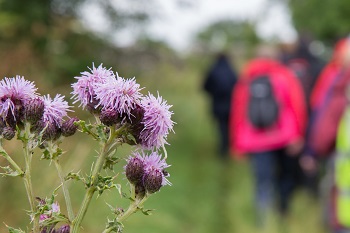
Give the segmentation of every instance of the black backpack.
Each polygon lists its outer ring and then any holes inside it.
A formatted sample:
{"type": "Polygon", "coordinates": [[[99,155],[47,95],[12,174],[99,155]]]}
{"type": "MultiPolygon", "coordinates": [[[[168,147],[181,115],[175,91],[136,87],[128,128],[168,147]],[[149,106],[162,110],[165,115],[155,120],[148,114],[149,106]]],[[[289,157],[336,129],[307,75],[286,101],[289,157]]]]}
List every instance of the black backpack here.
{"type": "Polygon", "coordinates": [[[274,95],[272,85],[268,76],[260,76],[251,81],[249,88],[248,116],[251,123],[257,128],[262,129],[267,128],[272,125],[277,121],[279,114],[279,106],[274,95]]]}

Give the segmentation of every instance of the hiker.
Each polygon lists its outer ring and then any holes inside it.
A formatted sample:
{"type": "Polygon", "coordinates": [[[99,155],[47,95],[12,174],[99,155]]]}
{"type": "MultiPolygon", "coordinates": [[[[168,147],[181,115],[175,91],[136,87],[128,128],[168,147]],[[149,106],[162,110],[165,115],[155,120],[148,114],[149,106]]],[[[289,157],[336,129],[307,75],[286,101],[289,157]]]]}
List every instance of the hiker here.
{"type": "Polygon", "coordinates": [[[255,180],[255,194],[258,223],[265,224],[267,214],[273,209],[275,200],[274,197],[276,192],[279,213],[284,217],[288,212],[289,202],[296,183],[296,174],[298,163],[298,155],[303,147],[304,137],[303,139],[306,122],[306,108],[302,88],[299,82],[293,73],[285,66],[275,59],[264,57],[259,57],[250,61],[243,71],[239,80],[234,89],[232,103],[230,121],[230,132],[231,138],[230,143],[231,153],[236,159],[244,158],[247,154],[252,164],[253,175],[255,180]]]}
{"type": "MultiPolygon", "coordinates": [[[[312,118],[310,118],[311,110],[311,102],[310,97],[318,77],[322,70],[324,66],[324,61],[310,52],[310,48],[311,38],[306,34],[301,34],[298,39],[295,43],[288,46],[282,47],[282,50],[280,58],[283,63],[294,73],[299,80],[304,92],[305,101],[307,108],[307,118],[309,122],[312,118]]],[[[299,184],[306,188],[312,196],[317,198],[319,194],[318,186],[319,182],[319,172],[310,173],[306,173],[299,167],[300,170],[299,175],[299,184]]],[[[309,130],[309,125],[312,124],[308,122],[307,127],[305,133],[305,137],[307,137],[309,130]]]]}
{"type": "Polygon", "coordinates": [[[212,104],[212,113],[214,117],[218,124],[219,140],[219,153],[222,158],[227,158],[228,156],[229,141],[228,136],[228,129],[229,115],[231,103],[231,94],[234,86],[237,80],[237,77],[235,71],[230,63],[228,56],[224,53],[219,53],[216,58],[216,60],[210,69],[207,73],[205,78],[203,88],[208,93],[211,98],[212,104]]]}
{"type": "Polygon", "coordinates": [[[325,216],[327,224],[333,233],[349,232],[350,228],[350,199],[348,193],[350,185],[349,160],[349,135],[347,126],[349,125],[349,100],[350,68],[350,40],[346,38],[341,40],[336,44],[332,58],[322,72],[316,84],[315,89],[312,94],[311,105],[313,111],[310,132],[306,141],[306,149],[301,159],[301,164],[305,171],[310,172],[315,172],[320,166],[324,167],[325,174],[322,178],[322,197],[325,216]]]}

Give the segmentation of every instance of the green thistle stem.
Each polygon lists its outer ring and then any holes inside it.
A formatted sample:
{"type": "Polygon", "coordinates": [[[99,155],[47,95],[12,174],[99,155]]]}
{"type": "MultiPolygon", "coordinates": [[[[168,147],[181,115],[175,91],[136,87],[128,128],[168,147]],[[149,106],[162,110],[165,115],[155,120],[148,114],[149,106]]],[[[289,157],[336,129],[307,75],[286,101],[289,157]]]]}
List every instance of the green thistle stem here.
{"type": "Polygon", "coordinates": [[[143,204],[148,198],[149,196],[147,194],[141,199],[137,199],[132,202],[127,210],[117,218],[118,222],[122,223],[125,220],[131,215],[136,212],[141,208],[142,208],[143,204]]]}
{"type": "Polygon", "coordinates": [[[87,190],[78,213],[72,223],[72,229],[71,233],[78,233],[80,229],[80,226],[84,217],[86,213],[92,198],[97,189],[96,187],[97,185],[98,177],[102,168],[111,146],[113,145],[114,140],[119,133],[123,130],[123,127],[122,127],[116,131],[115,126],[111,126],[113,127],[110,127],[110,133],[109,138],[106,142],[102,144],[100,152],[91,174],[91,185],[87,190]]]}
{"type": "Polygon", "coordinates": [[[33,233],[38,233],[39,231],[39,216],[36,215],[37,209],[35,203],[35,198],[32,185],[31,176],[31,167],[33,151],[30,148],[29,141],[30,129],[30,125],[26,123],[25,128],[25,134],[23,140],[23,148],[25,163],[25,172],[23,177],[24,179],[24,183],[29,202],[31,210],[33,226],[33,233]]]}
{"type": "Polygon", "coordinates": [[[62,170],[61,166],[59,163],[58,159],[56,159],[54,160],[55,166],[57,171],[62,185],[62,189],[66,204],[68,215],[69,220],[72,221],[74,218],[74,213],[71,202],[69,191],[67,188],[66,184],[62,170]]]}
{"type": "Polygon", "coordinates": [[[0,155],[2,155],[13,167],[17,172],[19,176],[23,177],[24,176],[24,172],[18,165],[7,153],[0,144],[0,155]]]}
{"type": "MultiPolygon", "coordinates": [[[[122,223],[124,221],[131,215],[136,212],[140,209],[142,208],[143,204],[148,198],[149,197],[147,194],[141,199],[137,199],[132,201],[127,210],[119,216],[117,218],[118,223],[122,223]]],[[[114,229],[115,231],[115,225],[104,230],[102,233],[108,233],[113,231],[114,229]]]]}

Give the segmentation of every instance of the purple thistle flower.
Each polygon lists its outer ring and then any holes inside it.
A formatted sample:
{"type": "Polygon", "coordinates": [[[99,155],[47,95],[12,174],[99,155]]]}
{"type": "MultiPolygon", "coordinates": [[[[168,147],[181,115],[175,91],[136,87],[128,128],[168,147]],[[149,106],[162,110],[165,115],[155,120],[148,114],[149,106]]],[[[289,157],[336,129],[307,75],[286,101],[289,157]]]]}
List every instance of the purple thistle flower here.
{"type": "Polygon", "coordinates": [[[145,188],[149,193],[153,193],[158,191],[162,186],[167,185],[171,185],[171,183],[167,180],[166,176],[169,176],[169,172],[168,174],[164,169],[168,167],[169,167],[164,158],[162,160],[161,155],[160,155],[156,152],[152,152],[149,156],[145,156],[144,159],[145,168],[145,173],[143,177],[143,183],[145,188]]]}
{"type": "Polygon", "coordinates": [[[54,99],[51,99],[50,95],[44,96],[43,98],[45,106],[43,117],[43,122],[45,123],[56,124],[56,126],[61,127],[62,122],[63,118],[67,116],[67,111],[73,111],[69,109],[72,106],[69,106],[67,101],[64,100],[64,96],[57,94],[54,99]]]}
{"type": "Polygon", "coordinates": [[[78,128],[78,126],[74,124],[76,122],[80,120],[76,117],[73,117],[63,123],[61,127],[62,134],[64,137],[68,137],[74,135],[78,128]]]}
{"type": "Polygon", "coordinates": [[[95,88],[100,85],[104,83],[108,80],[114,80],[115,76],[112,70],[102,67],[102,64],[96,68],[93,63],[92,69],[88,67],[90,71],[81,72],[81,77],[75,77],[78,81],[70,86],[73,88],[72,97],[76,100],[72,103],[80,102],[80,106],[87,107],[96,108],[98,101],[96,98],[95,88]]]}
{"type": "Polygon", "coordinates": [[[58,203],[59,202],[56,202],[51,205],[52,211],[54,213],[59,213],[60,211],[60,207],[58,203]]]}
{"type": "Polygon", "coordinates": [[[15,130],[11,127],[4,127],[2,130],[2,131],[1,135],[7,140],[11,140],[15,135],[16,134],[15,130]]]}
{"type": "Polygon", "coordinates": [[[153,193],[159,190],[162,186],[171,184],[166,177],[170,175],[164,170],[169,166],[166,162],[164,158],[162,159],[161,155],[156,152],[152,152],[150,155],[146,155],[143,150],[142,152],[135,151],[127,160],[127,165],[124,167],[126,176],[130,183],[135,184],[135,188],[142,197],[146,189],[149,193],[153,193]]]}
{"type": "Polygon", "coordinates": [[[40,223],[41,222],[51,217],[48,216],[50,215],[45,214],[41,214],[39,218],[40,223]]]}
{"type": "Polygon", "coordinates": [[[131,155],[127,160],[127,165],[124,167],[126,176],[130,183],[136,185],[140,183],[141,183],[143,175],[144,175],[145,168],[144,159],[144,154],[140,155],[139,153],[134,152],[132,157],[131,155]]]}
{"type": "Polygon", "coordinates": [[[56,230],[56,233],[69,233],[70,231],[70,226],[67,224],[60,227],[60,228],[56,230]]]}
{"type": "Polygon", "coordinates": [[[144,116],[142,122],[144,125],[144,129],[140,132],[141,145],[146,149],[152,149],[153,147],[157,148],[157,149],[165,144],[167,144],[166,139],[169,131],[173,131],[173,127],[174,123],[171,119],[172,112],[168,110],[173,106],[167,104],[166,100],[163,100],[161,96],[155,97],[149,93],[149,95],[144,97],[141,101],[141,105],[145,111],[144,116]]]}
{"type": "Polygon", "coordinates": [[[96,98],[99,99],[99,105],[104,109],[114,109],[120,116],[126,114],[130,119],[131,112],[139,103],[142,96],[140,92],[142,89],[138,83],[137,85],[135,78],[129,79],[125,79],[121,77],[117,74],[115,79],[110,79],[103,84],[96,86],[95,92],[96,94],[96,98]]]}
{"type": "Polygon", "coordinates": [[[153,170],[157,170],[162,173],[162,186],[167,185],[171,185],[171,184],[166,178],[167,175],[168,177],[168,173],[167,173],[163,170],[171,166],[167,164],[164,158],[162,159],[160,154],[156,153],[158,152],[153,152],[148,156],[144,156],[145,172],[146,174],[151,171],[153,170]]]}
{"type": "Polygon", "coordinates": [[[44,112],[45,106],[43,99],[40,97],[36,97],[38,98],[30,99],[23,107],[23,116],[24,120],[29,122],[33,124],[37,123],[42,117],[44,112]]]}
{"type": "Polygon", "coordinates": [[[22,77],[17,75],[16,78],[5,78],[0,81],[0,115],[4,120],[8,116],[8,112],[10,111],[15,121],[16,119],[17,111],[29,100],[37,96],[36,92],[37,88],[35,87],[34,83],[26,80],[22,77]]]}

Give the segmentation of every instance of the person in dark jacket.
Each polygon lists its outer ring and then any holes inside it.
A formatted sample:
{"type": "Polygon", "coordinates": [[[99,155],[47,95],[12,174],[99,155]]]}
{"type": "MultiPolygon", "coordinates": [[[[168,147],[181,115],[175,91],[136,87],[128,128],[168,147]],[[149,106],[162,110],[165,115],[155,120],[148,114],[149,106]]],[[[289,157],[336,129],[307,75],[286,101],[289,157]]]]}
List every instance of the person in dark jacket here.
{"type": "Polygon", "coordinates": [[[214,117],[218,123],[220,139],[220,144],[219,151],[221,156],[225,158],[228,157],[229,142],[228,133],[228,126],[230,110],[231,100],[231,93],[235,84],[237,81],[237,76],[235,71],[230,63],[230,61],[227,55],[223,53],[217,55],[216,60],[208,72],[205,78],[204,86],[204,90],[209,94],[212,100],[212,112],[214,117]]]}

